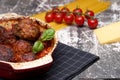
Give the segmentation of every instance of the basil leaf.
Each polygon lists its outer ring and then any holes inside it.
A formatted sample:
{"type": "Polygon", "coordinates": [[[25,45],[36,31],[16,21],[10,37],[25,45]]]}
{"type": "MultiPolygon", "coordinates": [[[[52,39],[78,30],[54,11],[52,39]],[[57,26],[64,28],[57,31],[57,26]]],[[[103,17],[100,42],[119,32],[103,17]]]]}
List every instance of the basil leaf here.
{"type": "Polygon", "coordinates": [[[40,41],[36,41],[34,44],[32,49],[33,53],[35,53],[39,52],[44,49],[44,46],[42,42],[40,41]]]}
{"type": "Polygon", "coordinates": [[[50,40],[54,37],[55,31],[55,30],[51,28],[46,30],[45,30],[41,36],[41,40],[44,41],[50,40]]]}

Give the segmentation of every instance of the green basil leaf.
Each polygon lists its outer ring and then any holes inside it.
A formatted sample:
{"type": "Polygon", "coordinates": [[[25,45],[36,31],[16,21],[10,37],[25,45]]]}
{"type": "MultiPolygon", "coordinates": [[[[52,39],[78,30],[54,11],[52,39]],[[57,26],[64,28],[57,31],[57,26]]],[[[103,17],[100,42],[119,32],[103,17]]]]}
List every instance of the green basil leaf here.
{"type": "Polygon", "coordinates": [[[36,41],[34,44],[32,49],[33,53],[37,53],[44,49],[44,46],[42,42],[40,41],[36,41]]]}
{"type": "Polygon", "coordinates": [[[51,28],[46,30],[45,30],[41,36],[41,40],[44,41],[50,40],[54,37],[55,31],[55,30],[51,28]]]}

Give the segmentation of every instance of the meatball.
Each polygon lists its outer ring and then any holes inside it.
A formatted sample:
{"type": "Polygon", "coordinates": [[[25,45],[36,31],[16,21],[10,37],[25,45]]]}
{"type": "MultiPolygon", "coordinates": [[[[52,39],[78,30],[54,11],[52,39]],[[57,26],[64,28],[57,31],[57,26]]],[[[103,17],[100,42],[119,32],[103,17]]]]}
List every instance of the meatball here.
{"type": "Polygon", "coordinates": [[[5,39],[4,34],[6,31],[6,29],[4,27],[0,26],[0,43],[2,43],[5,39]]]}
{"type": "Polygon", "coordinates": [[[3,43],[6,44],[11,44],[11,45],[16,42],[17,39],[16,38],[13,34],[14,33],[10,30],[11,31],[6,31],[4,34],[5,39],[3,43]]]}
{"type": "Polygon", "coordinates": [[[35,54],[33,52],[29,52],[29,53],[22,55],[22,61],[21,59],[22,62],[27,61],[31,61],[35,59],[35,54]]]}
{"type": "Polygon", "coordinates": [[[15,41],[17,42],[13,44],[13,47],[14,55],[11,59],[12,62],[17,62],[30,61],[34,60],[35,56],[35,55],[32,51],[32,45],[28,42],[24,40],[17,40],[19,41],[15,41]]]}
{"type": "Polygon", "coordinates": [[[5,28],[0,26],[0,43],[3,44],[12,44],[16,41],[16,37],[14,36],[12,31],[10,29],[9,31],[5,29],[5,28]]]}
{"type": "Polygon", "coordinates": [[[13,25],[13,31],[16,36],[22,39],[34,41],[39,38],[40,34],[40,31],[38,25],[35,21],[32,21],[32,20],[28,18],[23,18],[25,19],[20,19],[18,23],[18,24],[13,25]]]}
{"type": "Polygon", "coordinates": [[[28,52],[31,52],[32,50],[32,45],[28,42],[24,40],[17,40],[13,45],[13,49],[16,54],[24,54],[28,52]]]}
{"type": "Polygon", "coordinates": [[[35,59],[35,57],[34,53],[30,52],[29,53],[21,54],[16,54],[12,57],[10,61],[13,62],[24,62],[31,61],[35,59]]]}
{"type": "Polygon", "coordinates": [[[13,51],[11,47],[7,45],[1,45],[0,43],[0,60],[6,61],[10,61],[10,60],[13,56],[13,51]]]}

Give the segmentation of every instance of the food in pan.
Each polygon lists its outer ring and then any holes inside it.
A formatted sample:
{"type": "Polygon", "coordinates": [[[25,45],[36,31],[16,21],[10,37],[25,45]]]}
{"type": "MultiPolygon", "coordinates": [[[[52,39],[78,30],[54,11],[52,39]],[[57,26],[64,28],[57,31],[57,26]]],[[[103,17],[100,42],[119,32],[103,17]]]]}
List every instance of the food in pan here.
{"type": "Polygon", "coordinates": [[[11,62],[26,62],[30,61],[35,60],[44,56],[48,54],[52,49],[54,45],[54,36],[55,32],[54,29],[50,28],[46,25],[43,26],[43,24],[36,20],[29,17],[19,17],[17,18],[10,18],[6,19],[2,18],[0,21],[0,60],[11,62]]]}

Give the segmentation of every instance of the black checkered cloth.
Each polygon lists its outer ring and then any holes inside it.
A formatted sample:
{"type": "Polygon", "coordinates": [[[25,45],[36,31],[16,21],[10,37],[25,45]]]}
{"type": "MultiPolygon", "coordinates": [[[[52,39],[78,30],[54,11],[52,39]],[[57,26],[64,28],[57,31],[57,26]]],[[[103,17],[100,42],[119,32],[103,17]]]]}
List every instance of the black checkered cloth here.
{"type": "Polygon", "coordinates": [[[86,69],[95,62],[99,59],[99,57],[90,53],[79,50],[64,44],[59,42],[58,45],[53,54],[53,60],[54,58],[53,64],[50,70],[41,77],[37,77],[36,79],[34,77],[34,80],[71,80],[74,77],[79,74],[86,69]]]}

